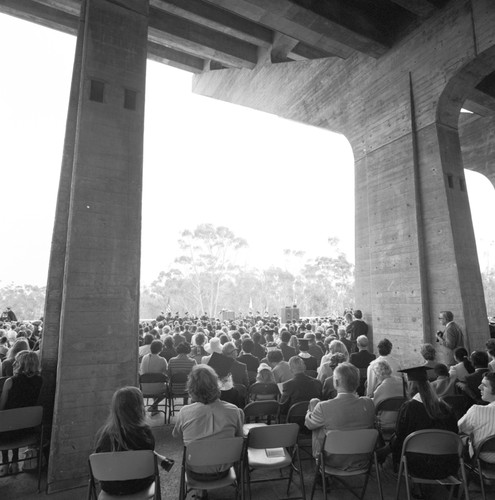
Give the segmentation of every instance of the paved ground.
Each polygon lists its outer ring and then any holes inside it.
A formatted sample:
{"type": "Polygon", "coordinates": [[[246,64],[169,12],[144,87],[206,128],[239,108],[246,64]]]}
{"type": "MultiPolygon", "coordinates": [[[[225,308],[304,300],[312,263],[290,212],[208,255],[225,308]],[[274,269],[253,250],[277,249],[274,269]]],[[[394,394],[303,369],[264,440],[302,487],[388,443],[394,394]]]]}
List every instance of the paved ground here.
{"type": "MultiPolygon", "coordinates": [[[[159,416],[155,416],[152,428],[156,438],[158,452],[175,460],[175,465],[169,473],[160,470],[162,500],[178,500],[179,488],[180,466],[182,455],[182,443],[171,437],[172,425],[163,425],[163,419],[159,416]]],[[[37,494],[37,478],[35,473],[22,473],[21,474],[0,479],[0,500],[37,500],[46,494],[37,494]]],[[[270,482],[257,484],[252,486],[252,499],[257,500],[273,500],[286,498],[286,481],[282,482],[270,482]]],[[[385,500],[394,499],[397,477],[393,473],[388,460],[381,469],[381,476],[385,500]]],[[[87,488],[80,488],[50,495],[50,500],[82,500],[87,498],[87,488]]],[[[310,498],[312,480],[314,468],[311,460],[304,460],[303,465],[307,499],[310,498]]],[[[352,494],[344,490],[340,486],[332,484],[328,498],[336,500],[347,500],[353,498],[352,494]]],[[[209,496],[210,500],[229,500],[235,497],[232,488],[212,492],[209,496]]],[[[437,485],[425,497],[434,500],[440,500],[448,498],[447,490],[437,485]]],[[[374,476],[369,483],[365,499],[379,499],[376,479],[374,476]]],[[[478,483],[472,481],[469,490],[471,500],[480,500],[481,496],[478,483]]],[[[300,495],[297,479],[296,484],[291,487],[290,494],[292,498],[300,495]]],[[[323,498],[321,487],[317,487],[314,499],[319,500],[323,498]]],[[[488,500],[495,500],[495,488],[492,487],[487,496],[488,500]]],[[[400,499],[406,499],[405,488],[401,489],[400,499]]],[[[45,483],[43,479],[42,489],[45,483]]]]}

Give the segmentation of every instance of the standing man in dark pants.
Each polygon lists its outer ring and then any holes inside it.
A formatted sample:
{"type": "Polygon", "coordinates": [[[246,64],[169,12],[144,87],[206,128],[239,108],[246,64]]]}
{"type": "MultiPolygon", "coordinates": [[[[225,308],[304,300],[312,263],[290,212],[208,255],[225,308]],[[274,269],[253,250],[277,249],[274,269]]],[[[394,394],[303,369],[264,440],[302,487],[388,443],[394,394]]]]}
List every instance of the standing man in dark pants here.
{"type": "Polygon", "coordinates": [[[356,343],[358,337],[362,335],[367,336],[368,332],[368,326],[362,318],[362,310],[356,309],[353,314],[355,319],[347,326],[346,331],[349,335],[350,340],[352,344],[351,349],[353,353],[357,351],[356,343]]]}

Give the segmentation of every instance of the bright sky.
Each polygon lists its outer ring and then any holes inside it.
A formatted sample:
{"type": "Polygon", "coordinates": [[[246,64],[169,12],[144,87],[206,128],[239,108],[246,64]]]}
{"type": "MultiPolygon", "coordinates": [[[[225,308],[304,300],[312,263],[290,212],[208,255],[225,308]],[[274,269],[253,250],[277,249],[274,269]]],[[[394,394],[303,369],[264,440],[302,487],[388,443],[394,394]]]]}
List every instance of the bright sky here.
{"type": "MultiPolygon", "coordinates": [[[[176,242],[181,232],[204,222],[227,226],[250,243],[245,263],[253,266],[284,265],[282,249],[304,250],[310,256],[323,255],[329,252],[328,237],[338,237],[349,259],[354,261],[354,174],[351,148],[345,137],[249,109],[195,95],[191,91],[191,74],[148,60],[145,130],[142,248],[142,284],[147,284],[172,264],[177,251],[176,242]]],[[[3,239],[1,251],[0,285],[10,282],[45,285],[63,144],[75,38],[0,14],[0,158],[3,201],[0,210],[3,239]]],[[[487,231],[495,199],[494,187],[481,175],[467,171],[466,175],[482,268],[495,265],[495,240],[487,231]]]]}

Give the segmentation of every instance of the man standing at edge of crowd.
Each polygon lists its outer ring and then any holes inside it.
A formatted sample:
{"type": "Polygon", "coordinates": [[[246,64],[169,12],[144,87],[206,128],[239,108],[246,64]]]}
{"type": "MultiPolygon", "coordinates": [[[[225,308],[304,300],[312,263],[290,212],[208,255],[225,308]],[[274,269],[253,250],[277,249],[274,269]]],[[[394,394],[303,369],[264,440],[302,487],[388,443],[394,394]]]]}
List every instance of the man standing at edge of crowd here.
{"type": "Polygon", "coordinates": [[[355,319],[348,325],[346,329],[346,333],[349,334],[350,340],[352,344],[351,351],[356,353],[357,349],[356,344],[358,337],[362,335],[367,336],[368,332],[368,326],[366,322],[362,319],[363,315],[361,310],[357,309],[353,313],[355,319]]]}
{"type": "Polygon", "coordinates": [[[454,356],[454,350],[458,347],[463,347],[464,345],[462,331],[458,324],[453,321],[454,317],[453,313],[450,311],[441,311],[438,318],[444,328],[444,331],[438,331],[436,335],[436,340],[439,345],[439,362],[442,362],[449,366],[454,364],[455,361],[454,356]]]}

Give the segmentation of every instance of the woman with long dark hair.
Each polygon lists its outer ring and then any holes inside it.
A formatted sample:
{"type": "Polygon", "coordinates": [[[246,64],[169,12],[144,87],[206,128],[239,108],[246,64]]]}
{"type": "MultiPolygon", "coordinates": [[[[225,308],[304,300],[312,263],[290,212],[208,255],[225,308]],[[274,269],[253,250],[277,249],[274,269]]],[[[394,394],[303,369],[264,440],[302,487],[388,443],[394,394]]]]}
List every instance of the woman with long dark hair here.
{"type": "MultiPolygon", "coordinates": [[[[416,431],[427,429],[437,429],[446,430],[458,433],[457,420],[451,408],[443,400],[439,399],[427,379],[427,370],[426,366],[422,366],[399,371],[407,374],[410,400],[404,403],[399,412],[396,427],[395,437],[391,443],[395,466],[399,464],[403,443],[407,436],[416,431]]],[[[425,456],[412,453],[408,457],[408,466],[412,475],[416,474],[421,477],[436,479],[445,477],[451,474],[455,474],[458,464],[457,456],[450,459],[444,457],[437,459],[431,455],[425,456]]]]}
{"type": "MultiPolygon", "coordinates": [[[[113,395],[109,414],[105,423],[99,430],[96,437],[96,453],[107,452],[115,452],[133,450],[154,450],[155,442],[149,426],[146,420],[146,415],[143,398],[141,391],[134,387],[124,387],[117,390],[113,395]]],[[[136,493],[149,488],[154,480],[154,475],[141,479],[122,481],[101,481],[101,489],[112,495],[126,495],[136,493]]]]}

